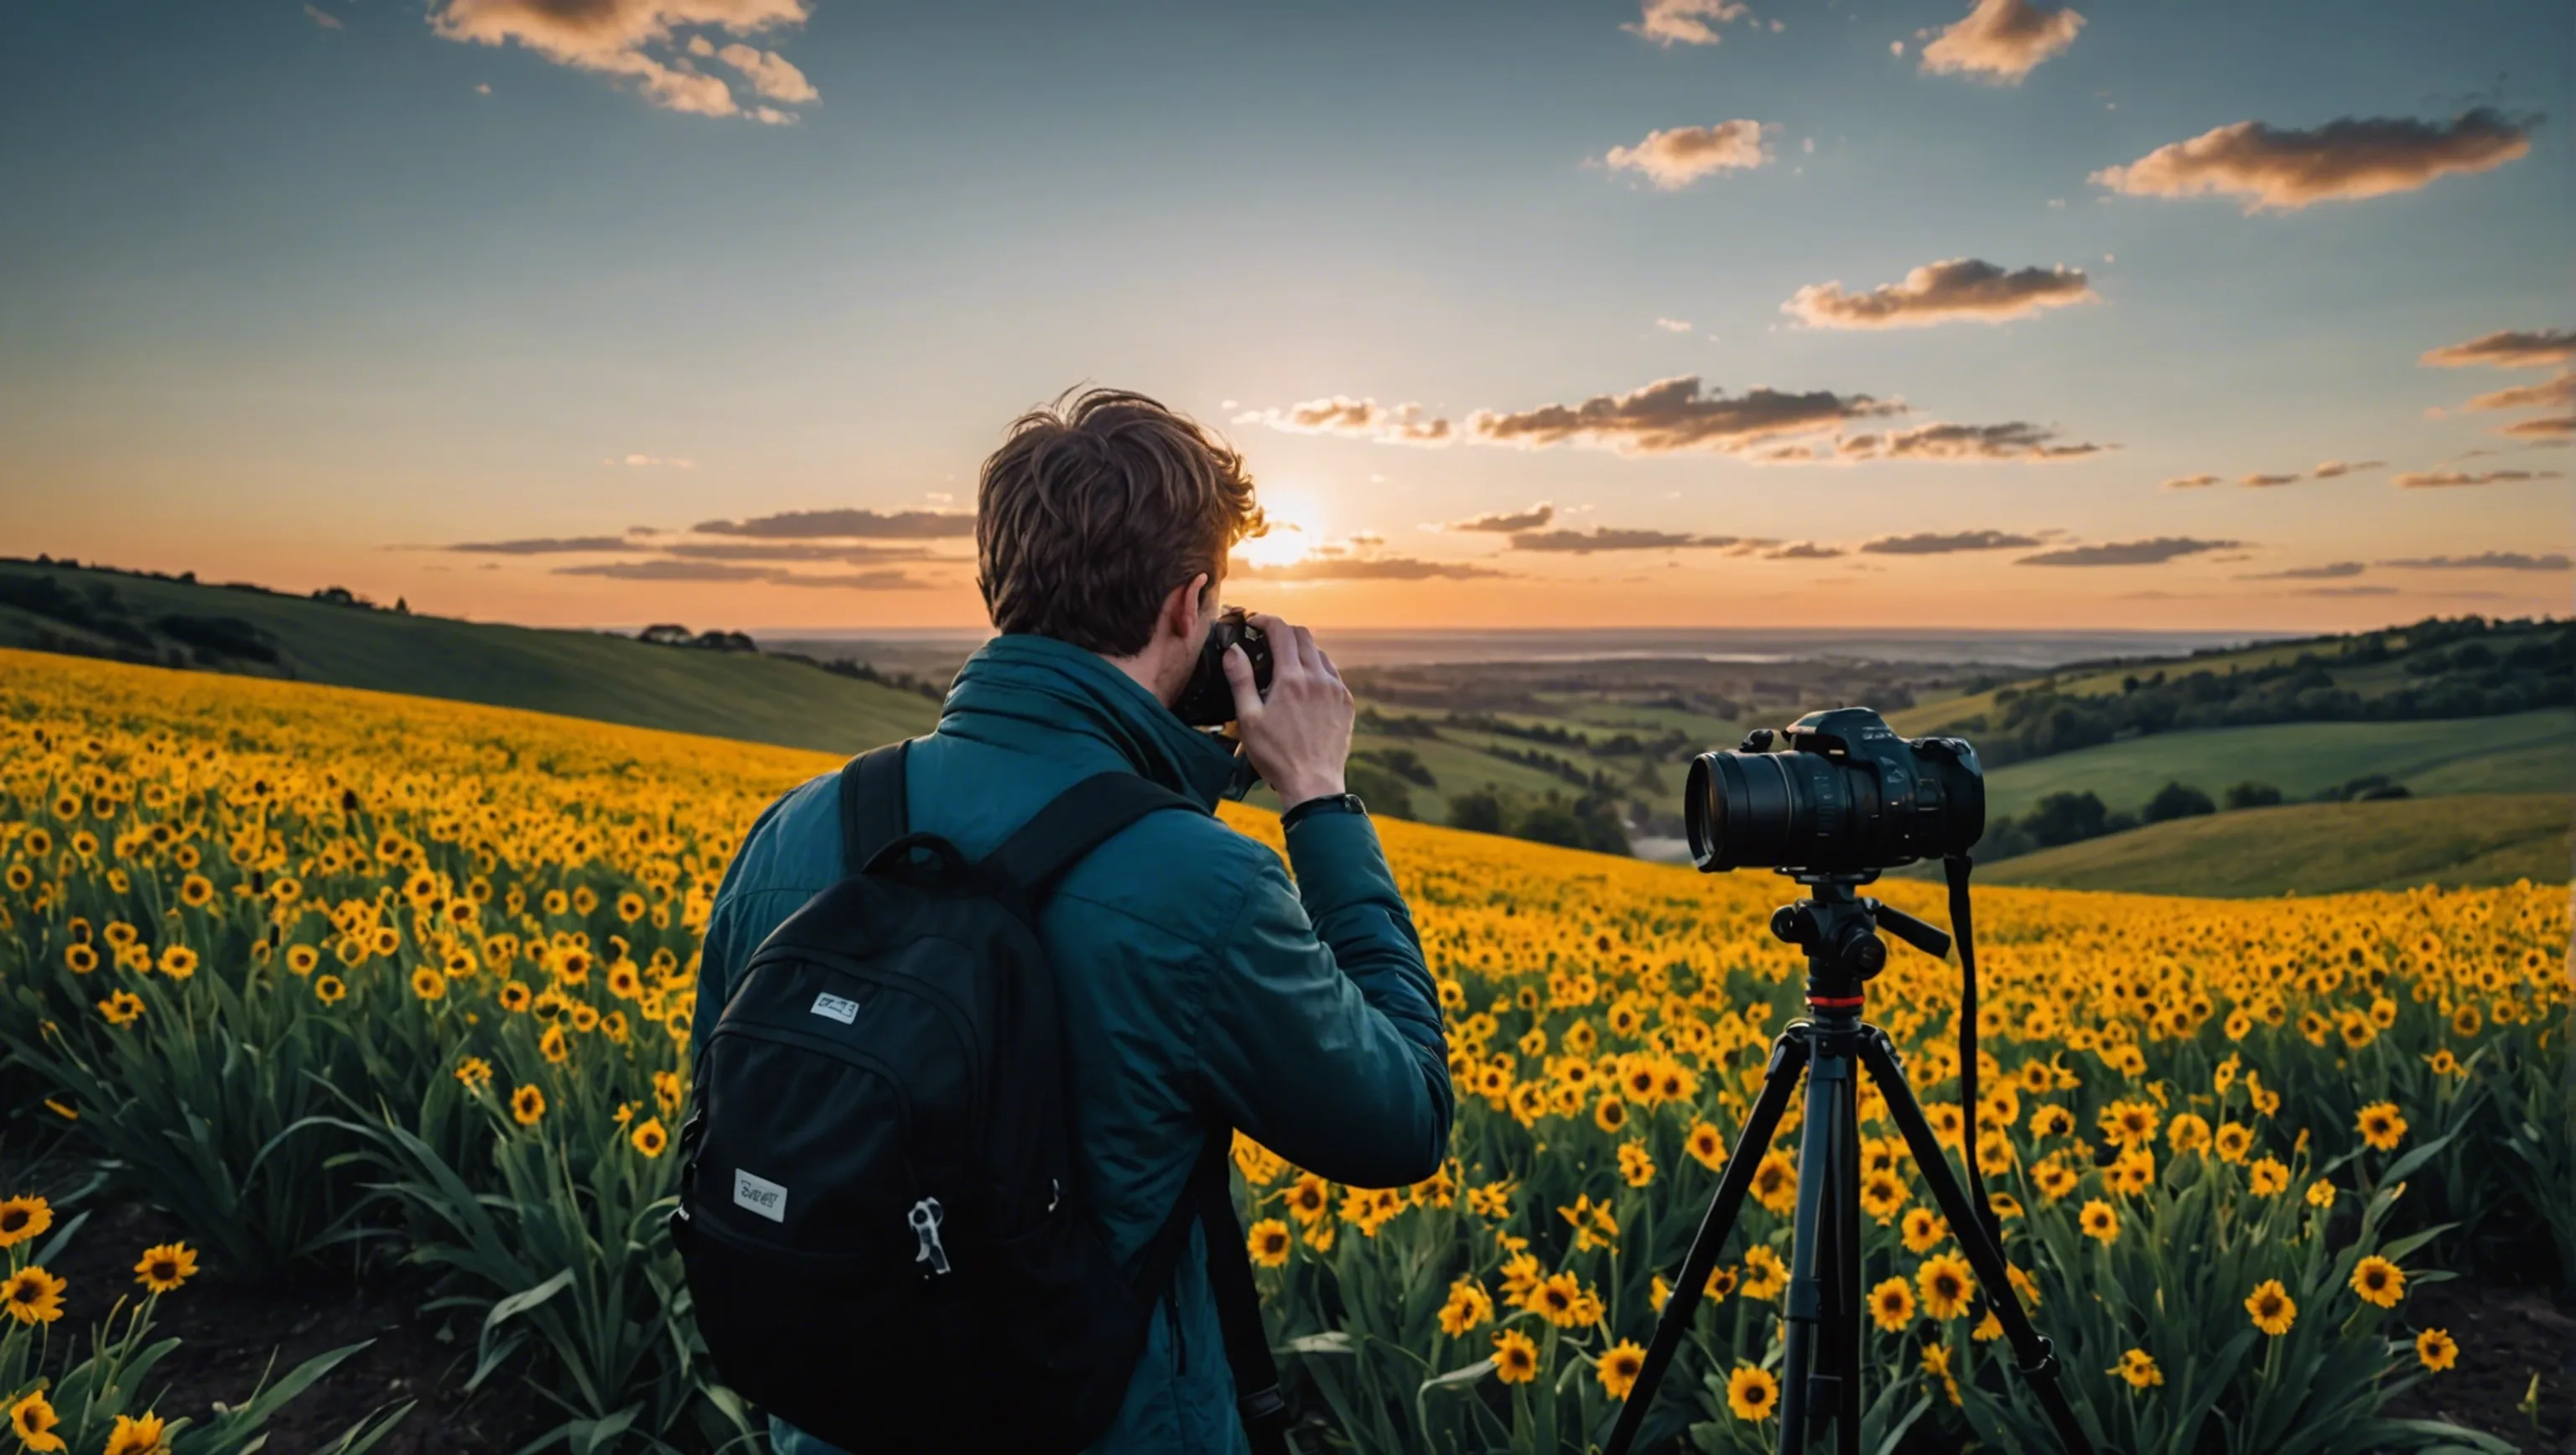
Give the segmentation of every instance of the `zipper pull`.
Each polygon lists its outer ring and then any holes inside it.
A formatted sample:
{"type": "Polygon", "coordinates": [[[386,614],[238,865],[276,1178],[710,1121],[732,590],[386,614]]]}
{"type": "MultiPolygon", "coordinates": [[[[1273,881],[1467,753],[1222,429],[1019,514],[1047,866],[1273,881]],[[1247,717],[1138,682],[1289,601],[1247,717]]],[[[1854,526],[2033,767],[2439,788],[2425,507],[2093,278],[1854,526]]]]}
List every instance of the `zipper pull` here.
{"type": "Polygon", "coordinates": [[[920,1243],[915,1262],[929,1262],[933,1275],[944,1275],[950,1272],[950,1263],[938,1235],[943,1213],[941,1205],[935,1197],[924,1197],[909,1210],[907,1221],[920,1243]]]}

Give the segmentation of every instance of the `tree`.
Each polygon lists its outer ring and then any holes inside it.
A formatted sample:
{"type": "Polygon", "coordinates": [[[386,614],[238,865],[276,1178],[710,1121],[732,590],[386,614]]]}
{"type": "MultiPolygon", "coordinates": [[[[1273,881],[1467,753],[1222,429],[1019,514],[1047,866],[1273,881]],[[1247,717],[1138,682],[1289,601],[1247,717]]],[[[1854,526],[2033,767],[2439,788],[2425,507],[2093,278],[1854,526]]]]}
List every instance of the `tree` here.
{"type": "Polygon", "coordinates": [[[1504,825],[1503,805],[1497,793],[1489,787],[1453,797],[1449,809],[1449,826],[1483,833],[1502,833],[1504,825]]]}
{"type": "Polygon", "coordinates": [[[2178,780],[2168,782],[2152,796],[2141,814],[2144,822],[2152,824],[2186,817],[2207,815],[2215,812],[2215,805],[2209,795],[2195,787],[2182,784],[2178,780]]]}
{"type": "Polygon", "coordinates": [[[2267,783],[2249,780],[2231,786],[2225,793],[2225,807],[2231,810],[2237,810],[2279,805],[2285,797],[2279,788],[2267,783]]]}
{"type": "Polygon", "coordinates": [[[687,646],[694,640],[694,635],[685,625],[666,623],[649,625],[639,635],[639,640],[649,644],[669,646],[687,646]]]}
{"type": "Polygon", "coordinates": [[[1363,800],[1371,814],[1391,818],[1412,819],[1416,816],[1409,787],[1405,780],[1376,763],[1355,756],[1345,764],[1346,787],[1363,800]]]}
{"type": "Polygon", "coordinates": [[[2046,795],[2022,821],[2022,827],[2040,847],[2054,847],[2099,836],[2104,833],[2108,812],[2099,797],[2088,791],[2083,793],[2061,792],[2046,795]]]}

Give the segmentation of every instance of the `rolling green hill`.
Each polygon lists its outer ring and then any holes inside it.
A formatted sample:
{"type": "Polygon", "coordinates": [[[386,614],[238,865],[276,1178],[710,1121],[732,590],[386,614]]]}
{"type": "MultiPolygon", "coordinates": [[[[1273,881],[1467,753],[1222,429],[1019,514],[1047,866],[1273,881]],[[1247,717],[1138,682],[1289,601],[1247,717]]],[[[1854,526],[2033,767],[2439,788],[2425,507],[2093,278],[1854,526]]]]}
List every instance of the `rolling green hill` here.
{"type": "Polygon", "coordinates": [[[1989,816],[2021,816],[2050,792],[2093,792],[2113,811],[2134,812],[2167,781],[2181,781],[2218,797],[2232,784],[2249,780],[2269,783],[2297,800],[2369,774],[2383,774],[2417,794],[2576,793],[2576,711],[2548,709],[2502,716],[2407,722],[2323,722],[2182,731],[2135,738],[2001,767],[1988,773],[1989,816]]]}
{"type": "Polygon", "coordinates": [[[0,562],[0,588],[18,583],[0,603],[0,645],[102,655],[529,709],[624,724],[845,753],[927,730],[936,721],[937,704],[914,692],[834,674],[800,662],[746,653],[650,645],[617,635],[475,623],[148,576],[0,562]],[[33,590],[23,583],[48,578],[62,591],[33,590]]]}
{"type": "Polygon", "coordinates": [[[2013,858],[1977,871],[1978,882],[2216,897],[2262,897],[2288,892],[2315,894],[2371,889],[2504,884],[2524,877],[2539,882],[2567,882],[2571,873],[2571,815],[2576,799],[2554,794],[2463,795],[2449,797],[2279,806],[2179,820],[2013,858]]]}

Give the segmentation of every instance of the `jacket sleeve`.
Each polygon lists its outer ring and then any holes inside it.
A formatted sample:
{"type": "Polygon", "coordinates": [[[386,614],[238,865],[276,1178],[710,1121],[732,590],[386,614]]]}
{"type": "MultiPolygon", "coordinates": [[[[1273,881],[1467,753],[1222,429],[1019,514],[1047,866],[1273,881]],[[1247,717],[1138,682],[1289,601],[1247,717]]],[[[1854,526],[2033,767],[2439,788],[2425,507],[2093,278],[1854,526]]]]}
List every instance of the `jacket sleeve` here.
{"type": "Polygon", "coordinates": [[[1201,1067],[1217,1104],[1234,1125],[1283,1157],[1330,1180],[1361,1186],[1399,1186],[1428,1178],[1446,1155],[1453,1108],[1444,1026],[1418,936],[1370,824],[1362,815],[1310,816],[1288,830],[1288,850],[1298,876],[1293,888],[1275,857],[1263,853],[1226,938],[1219,944],[1196,1039],[1201,1067]]]}

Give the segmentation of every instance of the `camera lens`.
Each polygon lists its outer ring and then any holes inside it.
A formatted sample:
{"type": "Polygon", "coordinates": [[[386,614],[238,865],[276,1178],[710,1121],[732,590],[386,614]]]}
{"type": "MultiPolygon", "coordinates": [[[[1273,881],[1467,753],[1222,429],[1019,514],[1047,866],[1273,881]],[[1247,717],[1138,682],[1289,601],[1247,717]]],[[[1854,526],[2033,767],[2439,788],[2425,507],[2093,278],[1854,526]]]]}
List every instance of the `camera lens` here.
{"type": "Polygon", "coordinates": [[[1959,739],[1899,739],[1868,709],[1847,708],[1812,714],[1780,737],[1760,733],[1746,740],[1751,751],[1707,752],[1692,761],[1685,790],[1684,821],[1695,864],[1706,873],[1752,866],[1834,873],[1867,872],[1970,848],[1983,831],[1984,785],[1973,749],[1959,739]],[[1757,750],[1785,740],[1788,751],[1757,750]]]}

